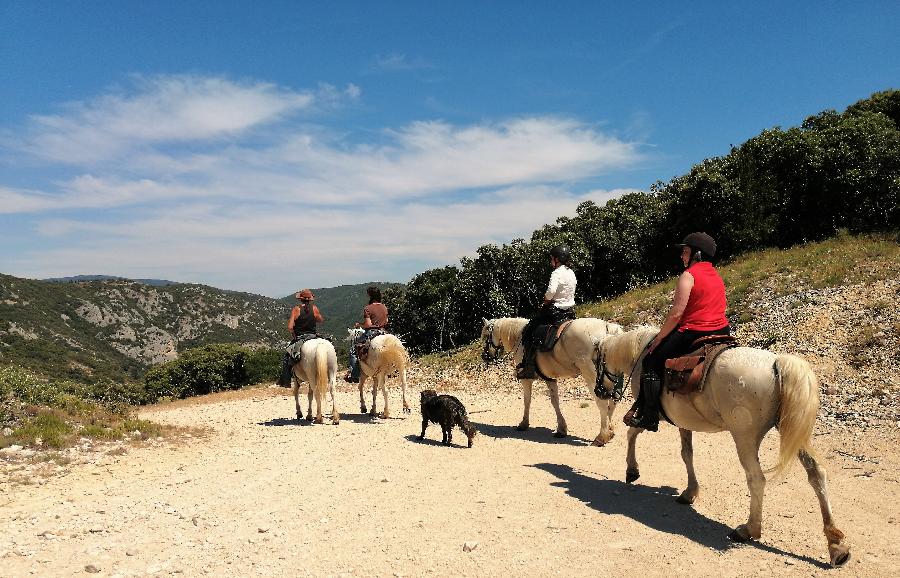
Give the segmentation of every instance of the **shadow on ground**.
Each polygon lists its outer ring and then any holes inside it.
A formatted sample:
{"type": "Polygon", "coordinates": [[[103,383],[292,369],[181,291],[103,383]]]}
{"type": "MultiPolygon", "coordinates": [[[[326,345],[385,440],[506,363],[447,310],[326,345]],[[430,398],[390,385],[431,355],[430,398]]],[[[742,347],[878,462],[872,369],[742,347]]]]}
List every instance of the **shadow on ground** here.
{"type": "MultiPolygon", "coordinates": [[[[564,489],[568,494],[595,510],[605,514],[625,516],[660,532],[681,536],[719,552],[724,552],[739,545],[726,538],[731,528],[698,512],[691,507],[677,503],[675,499],[680,493],[670,486],[654,487],[626,483],[620,480],[598,479],[582,473],[567,465],[546,463],[527,466],[541,469],[561,480],[550,485],[564,489]]],[[[808,563],[822,569],[831,568],[828,564],[816,559],[791,553],[770,545],[751,542],[751,546],[761,550],[808,563]]]]}
{"type": "Polygon", "coordinates": [[[531,427],[525,431],[518,431],[515,426],[501,426],[490,424],[472,422],[479,434],[494,438],[503,439],[509,438],[516,439],[521,439],[538,443],[559,444],[578,446],[586,446],[591,444],[593,440],[589,440],[576,436],[570,434],[564,438],[558,438],[554,437],[555,430],[544,427],[531,427]]]}
{"type": "MultiPolygon", "coordinates": [[[[420,440],[417,434],[411,434],[404,436],[406,440],[415,443],[427,445],[447,447],[453,449],[468,449],[465,435],[461,435],[462,443],[458,441],[452,441],[450,446],[445,446],[440,439],[429,439],[426,431],[426,437],[420,440]]],[[[440,431],[438,427],[438,431],[437,435],[440,436],[440,431]]]]}

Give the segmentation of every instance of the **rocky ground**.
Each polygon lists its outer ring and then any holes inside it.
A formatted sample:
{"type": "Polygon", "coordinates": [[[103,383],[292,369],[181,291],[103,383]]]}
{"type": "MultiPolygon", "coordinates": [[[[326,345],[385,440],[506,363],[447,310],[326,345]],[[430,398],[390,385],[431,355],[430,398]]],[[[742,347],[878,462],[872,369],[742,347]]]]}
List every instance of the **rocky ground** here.
{"type": "MultiPolygon", "coordinates": [[[[900,559],[897,512],[900,427],[822,431],[815,438],[830,474],[831,496],[839,524],[852,542],[853,559],[843,570],[829,570],[817,502],[799,467],[767,488],[762,542],[738,547],[724,539],[730,528],[746,519],[749,496],[731,440],[724,434],[695,436],[695,453],[703,494],[692,508],[673,501],[685,480],[676,431],[670,425],[640,438],[641,479],[634,485],[624,484],[624,430],[604,449],[588,446],[598,430],[598,414],[583,384],[567,380],[562,406],[573,435],[561,441],[551,437],[555,421],[546,396],[536,396],[529,433],[513,430],[521,415],[520,395],[506,387],[461,382],[454,393],[464,402],[480,432],[470,450],[459,431],[452,448],[439,445],[439,428],[431,425],[425,442],[416,439],[421,423],[416,402],[410,415],[399,414],[399,391],[392,390],[393,419],[373,421],[359,413],[357,393],[349,390],[337,395],[344,417],[339,426],[298,424],[287,389],[252,389],[146,408],[140,417],[191,429],[190,436],[109,444],[73,452],[70,463],[45,471],[5,454],[0,531],[0,574],[7,576],[65,576],[86,573],[114,576],[178,575],[345,576],[499,576],[658,575],[727,576],[757,574],[804,576],[832,573],[874,576],[894,575],[900,559]]],[[[772,463],[777,442],[774,432],[767,438],[762,454],[764,463],[772,463]]]]}

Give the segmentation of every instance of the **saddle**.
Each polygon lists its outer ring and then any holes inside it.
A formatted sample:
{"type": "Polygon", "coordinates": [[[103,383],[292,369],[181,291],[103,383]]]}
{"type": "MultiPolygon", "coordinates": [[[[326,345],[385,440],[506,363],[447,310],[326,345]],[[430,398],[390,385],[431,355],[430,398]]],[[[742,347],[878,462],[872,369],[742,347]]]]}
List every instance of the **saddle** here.
{"type": "Polygon", "coordinates": [[[694,350],[687,355],[666,360],[664,381],[666,389],[672,393],[686,394],[702,390],[708,373],[715,359],[724,351],[731,348],[737,347],[737,340],[733,336],[721,335],[714,335],[697,339],[691,346],[694,350]]]}
{"type": "Polygon", "coordinates": [[[354,344],[356,355],[359,360],[365,361],[368,355],[372,339],[378,336],[389,334],[384,328],[373,328],[366,330],[363,340],[354,344]]]}
{"type": "Polygon", "coordinates": [[[329,335],[314,333],[302,333],[304,334],[297,335],[286,348],[286,352],[290,355],[293,363],[299,362],[301,358],[301,353],[302,347],[307,341],[319,338],[324,339],[329,341],[333,341],[333,337],[329,335]]]}
{"type": "Polygon", "coordinates": [[[569,326],[573,320],[570,319],[558,324],[539,325],[534,329],[533,338],[533,342],[539,351],[544,352],[551,352],[559,339],[569,326]]]}

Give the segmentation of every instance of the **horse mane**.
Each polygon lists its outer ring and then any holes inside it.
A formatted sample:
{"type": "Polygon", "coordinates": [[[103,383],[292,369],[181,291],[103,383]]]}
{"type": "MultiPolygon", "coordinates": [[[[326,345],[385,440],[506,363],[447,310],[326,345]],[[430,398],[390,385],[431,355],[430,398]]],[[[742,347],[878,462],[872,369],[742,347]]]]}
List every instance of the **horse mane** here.
{"type": "Polygon", "coordinates": [[[497,336],[503,344],[508,344],[508,349],[511,350],[517,347],[520,343],[522,330],[529,320],[523,318],[500,318],[493,321],[497,336]]]}
{"type": "Polygon", "coordinates": [[[632,330],[612,336],[605,340],[606,345],[605,350],[608,364],[612,367],[620,369],[624,372],[628,371],[642,353],[645,347],[655,336],[660,330],[655,326],[640,326],[632,330]]]}

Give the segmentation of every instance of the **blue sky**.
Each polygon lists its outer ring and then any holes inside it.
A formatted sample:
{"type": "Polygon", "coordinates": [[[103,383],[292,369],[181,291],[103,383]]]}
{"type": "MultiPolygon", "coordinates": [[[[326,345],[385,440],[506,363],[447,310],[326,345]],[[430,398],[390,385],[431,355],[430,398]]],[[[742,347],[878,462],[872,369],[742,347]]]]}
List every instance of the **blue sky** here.
{"type": "Polygon", "coordinates": [[[159,277],[281,297],[299,288],[378,280],[404,281],[426,268],[454,263],[483,243],[508,241],[572,211],[585,198],[599,202],[683,173],[701,159],[722,154],[767,127],[798,125],[805,117],[825,109],[841,109],[875,91],[900,87],[900,5],[896,2],[442,2],[216,2],[2,2],[0,10],[0,272],[31,278],[84,274],[159,277]]]}

